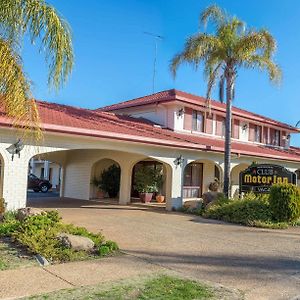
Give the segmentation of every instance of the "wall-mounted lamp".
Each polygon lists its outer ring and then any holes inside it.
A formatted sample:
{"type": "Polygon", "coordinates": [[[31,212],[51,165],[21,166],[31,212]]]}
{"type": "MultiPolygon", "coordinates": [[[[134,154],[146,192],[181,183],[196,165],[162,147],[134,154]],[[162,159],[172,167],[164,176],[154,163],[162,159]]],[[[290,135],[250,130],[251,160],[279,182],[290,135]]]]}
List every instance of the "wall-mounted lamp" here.
{"type": "Polygon", "coordinates": [[[291,137],[291,135],[289,133],[286,137],[287,141],[289,141],[291,137]]]}
{"type": "Polygon", "coordinates": [[[248,127],[248,124],[244,124],[242,127],[243,131],[246,131],[248,127]]]}
{"type": "Polygon", "coordinates": [[[15,153],[20,159],[20,154],[21,150],[25,147],[24,146],[21,140],[19,139],[18,141],[7,148],[6,149],[9,153],[10,155],[11,153],[12,161],[13,161],[15,153]]]}
{"type": "Polygon", "coordinates": [[[174,164],[177,166],[182,165],[184,163],[184,159],[182,155],[181,155],[174,160],[174,164]]]}
{"type": "Polygon", "coordinates": [[[182,108],[178,110],[177,114],[179,117],[183,116],[184,112],[185,112],[184,109],[185,108],[182,108]]]}

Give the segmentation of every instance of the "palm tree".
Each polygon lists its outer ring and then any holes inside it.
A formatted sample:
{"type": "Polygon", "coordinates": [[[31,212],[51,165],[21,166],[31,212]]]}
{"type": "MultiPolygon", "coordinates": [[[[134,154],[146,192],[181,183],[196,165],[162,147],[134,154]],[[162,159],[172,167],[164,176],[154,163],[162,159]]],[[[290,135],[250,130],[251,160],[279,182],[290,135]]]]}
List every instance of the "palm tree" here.
{"type": "Polygon", "coordinates": [[[35,130],[39,137],[41,136],[41,130],[39,124],[39,116],[35,101],[32,98],[30,81],[28,77],[24,72],[21,55],[21,46],[24,36],[28,36],[34,46],[37,42],[40,46],[39,51],[45,53],[45,58],[49,68],[48,81],[48,85],[52,88],[57,89],[61,87],[66,80],[72,69],[73,65],[73,52],[71,36],[69,27],[66,21],[57,13],[55,9],[43,0],[1,0],[0,5],[0,84],[1,104],[7,115],[14,120],[14,125],[24,128],[35,130]]]}
{"type": "Polygon", "coordinates": [[[238,70],[241,68],[252,69],[257,68],[267,72],[271,81],[279,81],[281,76],[281,72],[278,66],[274,63],[272,59],[276,46],[276,42],[270,33],[264,29],[260,30],[246,29],[245,23],[235,17],[229,16],[224,10],[217,6],[213,5],[204,10],[200,16],[200,22],[206,27],[207,22],[211,21],[215,27],[215,34],[203,33],[198,33],[187,39],[183,51],[173,57],[170,66],[171,71],[175,78],[178,67],[183,63],[187,63],[192,65],[197,69],[200,63],[204,63],[204,72],[207,82],[207,91],[208,107],[211,91],[217,82],[220,86],[220,100],[223,101],[224,89],[225,84],[226,100],[225,142],[224,161],[224,193],[228,198],[230,195],[230,176],[231,152],[232,103],[234,96],[234,88],[238,70]]]}

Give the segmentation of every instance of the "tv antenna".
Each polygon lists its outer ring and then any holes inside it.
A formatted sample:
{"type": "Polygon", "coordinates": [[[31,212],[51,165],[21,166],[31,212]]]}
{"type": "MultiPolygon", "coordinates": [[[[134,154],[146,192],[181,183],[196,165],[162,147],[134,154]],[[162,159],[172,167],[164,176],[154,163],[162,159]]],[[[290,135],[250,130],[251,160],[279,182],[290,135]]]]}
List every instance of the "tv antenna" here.
{"type": "Polygon", "coordinates": [[[154,44],[155,48],[154,53],[153,72],[152,83],[152,91],[154,94],[155,90],[155,83],[156,73],[157,55],[158,41],[160,41],[164,39],[164,37],[160,35],[154,33],[148,32],[142,32],[145,34],[150,36],[154,38],[154,44]]]}

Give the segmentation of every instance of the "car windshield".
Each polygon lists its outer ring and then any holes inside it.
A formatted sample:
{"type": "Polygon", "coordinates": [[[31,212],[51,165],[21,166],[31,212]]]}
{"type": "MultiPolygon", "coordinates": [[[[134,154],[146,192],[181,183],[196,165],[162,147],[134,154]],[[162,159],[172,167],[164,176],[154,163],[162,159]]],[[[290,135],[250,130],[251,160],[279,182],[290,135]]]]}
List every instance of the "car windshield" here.
{"type": "Polygon", "coordinates": [[[33,174],[29,174],[30,179],[38,179],[38,177],[33,174]]]}

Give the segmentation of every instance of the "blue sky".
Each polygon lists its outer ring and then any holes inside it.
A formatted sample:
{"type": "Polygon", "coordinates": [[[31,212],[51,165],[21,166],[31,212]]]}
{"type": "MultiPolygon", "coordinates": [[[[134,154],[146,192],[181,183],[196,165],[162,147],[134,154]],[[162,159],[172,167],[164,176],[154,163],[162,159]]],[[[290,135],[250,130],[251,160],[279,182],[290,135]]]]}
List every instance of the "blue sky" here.
{"type": "MultiPolygon", "coordinates": [[[[275,59],[283,70],[283,79],[279,87],[268,81],[267,75],[257,71],[241,70],[237,80],[235,105],[242,108],[294,125],[300,118],[300,50],[300,4],[298,0],[253,0],[249,1],[229,0],[210,1],[202,0],[87,0],[48,0],[68,21],[72,28],[75,54],[75,67],[70,79],[64,88],[57,92],[50,91],[47,85],[47,70],[44,63],[44,57],[38,53],[38,47],[34,47],[25,42],[23,53],[25,69],[33,83],[33,93],[36,98],[44,100],[89,108],[95,108],[152,93],[152,79],[154,48],[153,39],[143,33],[144,31],[157,33],[165,37],[163,41],[159,42],[157,68],[156,91],[175,88],[200,95],[206,95],[206,86],[201,69],[197,73],[192,67],[184,66],[180,68],[175,81],[168,70],[169,61],[176,52],[180,51],[186,38],[198,31],[198,18],[200,11],[214,2],[245,21],[249,27],[266,28],[271,31],[279,44],[275,59]]],[[[293,144],[300,146],[300,133],[299,137],[293,136],[293,144]]]]}

